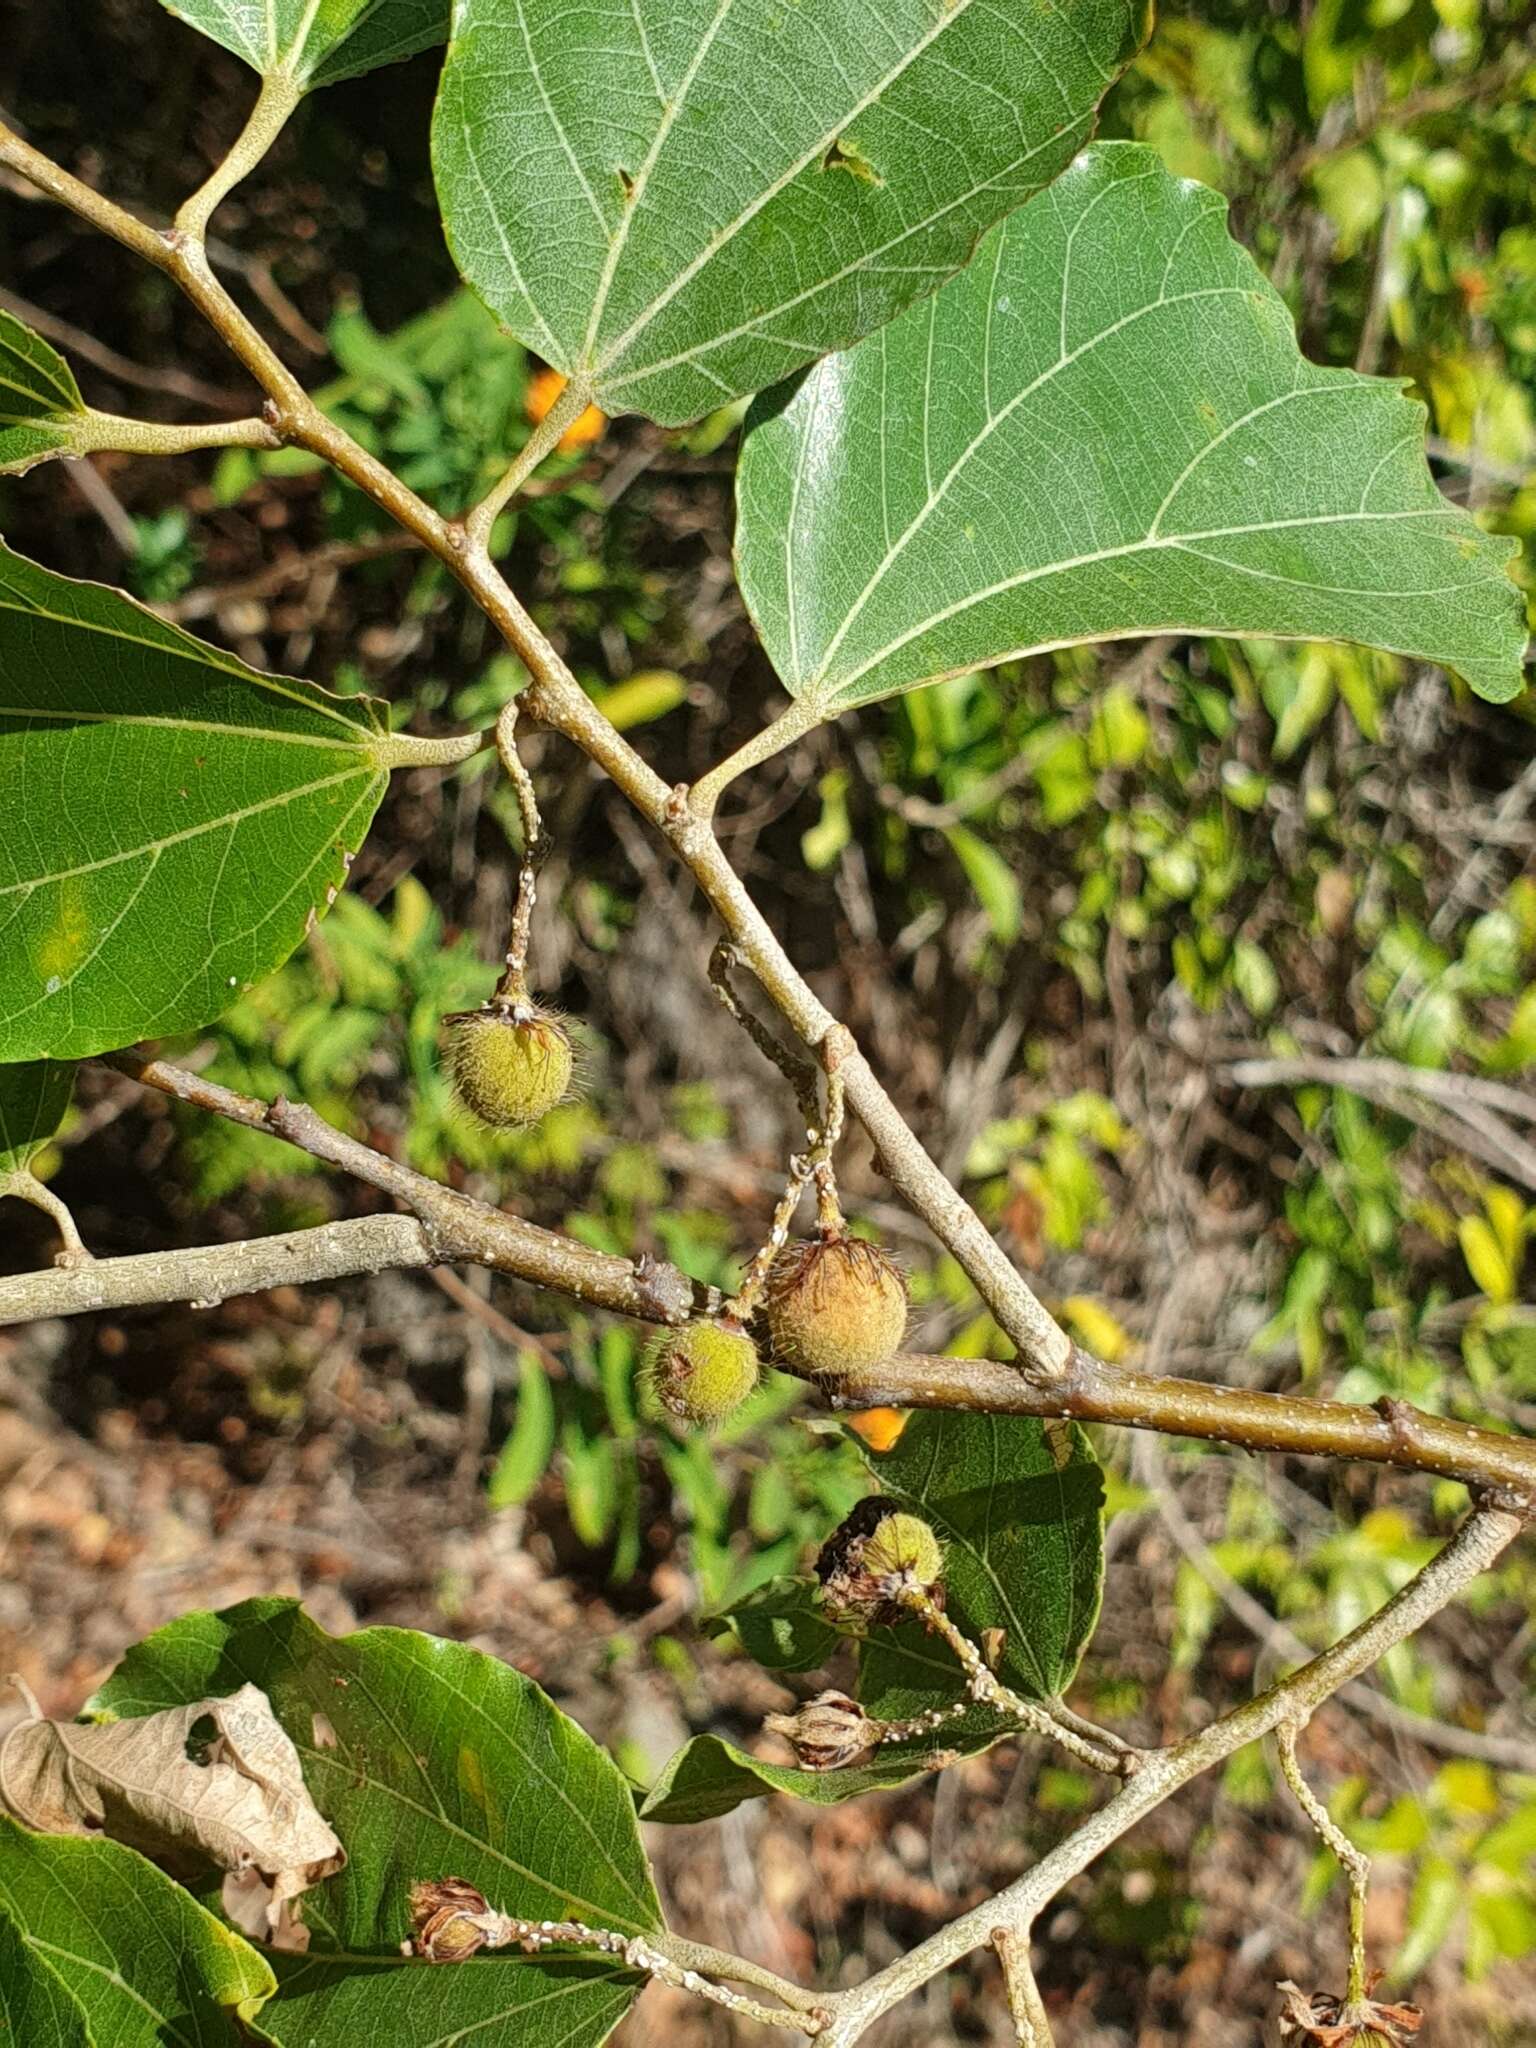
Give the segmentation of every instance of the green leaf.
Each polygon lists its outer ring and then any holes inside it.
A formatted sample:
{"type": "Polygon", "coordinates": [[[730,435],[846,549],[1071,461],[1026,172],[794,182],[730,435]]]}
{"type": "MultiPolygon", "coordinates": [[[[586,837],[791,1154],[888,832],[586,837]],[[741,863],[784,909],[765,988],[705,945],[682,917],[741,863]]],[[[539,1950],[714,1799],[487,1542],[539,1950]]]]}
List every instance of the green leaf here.
{"type": "Polygon", "coordinates": [[[580,10],[527,8],[518,0],[460,0],[434,126],[434,165],[448,238],[462,273],[518,338],[586,385],[605,412],[640,411],[672,425],[692,420],[870,331],[967,262],[982,231],[1059,173],[1088,134],[1097,102],[1144,36],[1145,0],[823,0],[811,11],[762,0],[601,0],[580,10]]]}
{"type": "Polygon", "coordinates": [[[0,1067],[0,1177],[23,1171],[54,1135],[67,1112],[72,1094],[75,1069],[70,1063],[36,1061],[0,1067]]]}
{"type": "Polygon", "coordinates": [[[0,547],[0,779],[9,819],[0,841],[0,1061],[79,1057],[207,1023],[289,954],[341,886],[394,765],[462,757],[476,741],[427,742],[389,735],[380,705],[367,698],[338,699],[306,682],[262,675],[158,618],[119,592],[58,576],[0,547]]]}
{"type": "Polygon", "coordinates": [[[748,605],[788,691],[822,716],[951,674],[1052,647],[1162,631],[1357,641],[1444,663],[1493,700],[1517,693],[1525,635],[1522,600],[1503,569],[1515,543],[1487,535],[1439,493],[1424,460],[1423,411],[1393,382],[1315,366],[1300,356],[1287,307],[1228,232],[1220,196],[1168,173],[1146,147],[1113,143],[1089,149],[1057,184],[996,228],[969,268],[927,303],[753,409],[739,476],[738,569],[748,605]]]}
{"type": "Polygon", "coordinates": [[[22,474],[37,463],[78,445],[71,425],[84,417],[86,408],[69,365],[45,340],[9,313],[0,308],[0,474],[22,474]]]}
{"type": "Polygon", "coordinates": [[[814,1804],[832,1805],[876,1791],[896,1789],[944,1763],[984,1752],[1011,1731],[995,1718],[988,1729],[967,1728],[955,1737],[947,1729],[920,1744],[894,1745],[860,1768],[818,1773],[765,1761],[714,1735],[696,1736],[668,1761],[640,1808],[642,1820],[685,1825],[720,1817],[750,1799],[781,1791],[814,1804]]]}
{"type": "MultiPolygon", "coordinates": [[[[263,1956],[196,1902],[190,1894],[135,1852],[107,1839],[35,1835],[0,1815],[0,1910],[30,1960],[50,1971],[78,2010],[91,2039],[111,2048],[231,2048],[234,2016],[250,2022],[275,1989],[275,1978],[263,1956]]],[[[54,2034],[17,2034],[17,2048],[56,2048],[54,2034]]],[[[0,2000],[11,1996],[11,1980],[5,1972],[0,2000]]],[[[59,2048],[68,2048],[70,2032],[57,2036],[59,2048]]],[[[42,1998],[42,1990],[24,1988],[23,1995],[42,1998]]]]}
{"type": "Polygon", "coordinates": [[[789,1577],[777,1577],[719,1616],[705,1623],[705,1627],[730,1629],[746,1651],[763,1669],[778,1672],[802,1672],[827,1664],[842,1640],[821,1608],[814,1581],[789,1577]]]}
{"type": "MultiPolygon", "coordinates": [[[[945,1548],[946,1611],[974,1644],[1001,1630],[1001,1649],[992,1666],[1002,1682],[1030,1700],[1058,1699],[1071,1682],[1098,1617],[1103,1577],[1103,1475],[1084,1433],[1075,1426],[1008,1417],[928,1411],[914,1416],[889,1452],[863,1452],[884,1496],[927,1520],[945,1548]]],[[[867,1709],[883,1718],[903,1718],[956,1699],[965,1687],[953,1655],[915,1621],[873,1633],[863,1650],[858,1696],[867,1709]]],[[[955,1724],[963,1731],[973,1724],[969,1715],[955,1724]]]]}
{"type": "Polygon", "coordinates": [[[347,1868],[303,1899],[313,1938],[308,1958],[283,1966],[283,1996],[267,2025],[284,2048],[337,2048],[371,2036],[442,2045],[494,2027],[498,2048],[552,2048],[560,2041],[596,2042],[618,2021],[638,1986],[633,1974],[606,1962],[497,1953],[454,1968],[401,1957],[411,1884],[454,1876],[469,1880],[501,1911],[533,1919],[570,1917],[629,1934],[654,1934],[662,1925],[626,1782],[610,1759],[522,1673],[465,1646],[398,1629],[375,1628],[338,1638],[321,1631],[293,1601],[255,1600],[222,1612],[187,1616],[132,1649],[89,1707],[94,1714],[137,1715],[258,1684],[299,1751],[308,1789],[350,1854],[347,1868]]]}
{"type": "Polygon", "coordinates": [[[452,0],[161,0],[167,10],[248,63],[265,78],[284,74],[306,89],[332,83],[405,58],[447,39],[452,0]]]}
{"type": "Polygon", "coordinates": [[[494,1511],[520,1505],[530,1497],[548,1469],[556,1438],[555,1406],[548,1378],[537,1353],[529,1349],[519,1353],[519,1391],[514,1424],[504,1443],[487,1485],[487,1503],[494,1511]]]}
{"type": "MultiPolygon", "coordinates": [[[[1097,1620],[1103,1577],[1103,1475],[1081,1429],[1037,1420],[929,1412],[914,1416],[891,1451],[861,1450],[885,1497],[927,1519],[945,1546],[946,1611],[978,1647],[997,1646],[993,1667],[1004,1683],[1030,1700],[1055,1701],[1070,1683],[1097,1620]]],[[[861,1768],[817,1773],[762,1760],[715,1736],[697,1736],[670,1760],[642,1806],[642,1818],[678,1824],[714,1818],[750,1798],[779,1790],[822,1805],[901,1785],[946,1760],[978,1754],[1013,1732],[1016,1725],[989,1708],[971,1707],[922,1738],[885,1748],[861,1768]]],[[[962,1700],[967,1683],[953,1655],[915,1621],[894,1629],[876,1629],[859,1646],[858,1699],[877,1719],[906,1719],[962,1700]]],[[[779,1580],[723,1617],[768,1669],[790,1673],[827,1661],[834,1646],[809,1581],[779,1580]]]]}
{"type": "Polygon", "coordinates": [[[45,1960],[30,1948],[19,1925],[0,1908],[0,2038],[11,2048],[24,2048],[27,2043],[45,2043],[47,2048],[97,2048],[84,2014],[45,1960]]]}

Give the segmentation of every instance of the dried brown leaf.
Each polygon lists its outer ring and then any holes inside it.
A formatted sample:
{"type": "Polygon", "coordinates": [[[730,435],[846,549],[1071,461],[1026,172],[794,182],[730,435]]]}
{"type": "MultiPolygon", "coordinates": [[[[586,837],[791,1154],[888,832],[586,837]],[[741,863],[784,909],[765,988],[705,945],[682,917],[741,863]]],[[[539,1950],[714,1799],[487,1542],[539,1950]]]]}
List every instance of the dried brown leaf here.
{"type": "Polygon", "coordinates": [[[174,1869],[212,1864],[225,1872],[224,1909],[242,1930],[288,1948],[305,1947],[308,1935],[291,1908],[297,1895],[345,1865],[345,1851],[307,1794],[297,1752],[259,1688],[249,1684],[230,1695],[139,1718],[94,1724],[48,1720],[34,1714],[14,1727],[0,1745],[0,1809],[40,1832],[84,1835],[103,1833],[174,1869]]]}

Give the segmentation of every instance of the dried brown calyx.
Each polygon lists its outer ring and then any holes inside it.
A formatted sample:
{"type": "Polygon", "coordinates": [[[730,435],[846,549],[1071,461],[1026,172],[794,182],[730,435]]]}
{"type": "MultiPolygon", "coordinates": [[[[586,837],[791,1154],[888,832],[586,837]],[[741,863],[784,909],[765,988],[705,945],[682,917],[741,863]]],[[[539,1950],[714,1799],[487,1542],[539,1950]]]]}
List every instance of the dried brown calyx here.
{"type": "Polygon", "coordinates": [[[1283,1981],[1277,1986],[1283,2000],[1277,2028],[1280,2042],[1296,2044],[1296,2048],[1404,2048],[1419,2031],[1423,2016],[1419,2006],[1408,2003],[1382,2003],[1369,1996],[1349,2001],[1325,1992],[1307,1993],[1290,1981],[1283,1981]]]}

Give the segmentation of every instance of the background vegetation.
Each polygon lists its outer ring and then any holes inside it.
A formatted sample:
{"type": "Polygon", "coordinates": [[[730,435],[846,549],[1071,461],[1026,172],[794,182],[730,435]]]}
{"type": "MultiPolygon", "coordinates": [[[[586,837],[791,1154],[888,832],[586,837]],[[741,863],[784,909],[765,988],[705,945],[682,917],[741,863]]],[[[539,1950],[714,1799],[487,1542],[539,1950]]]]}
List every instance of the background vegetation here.
{"type": "MultiPolygon", "coordinates": [[[[1499,1429],[1536,1419],[1536,1312],[1525,1301],[1536,1218],[1536,711],[1485,706],[1435,672],[1351,648],[1159,641],[1051,656],[939,686],[817,732],[731,792],[722,836],[776,928],[1062,1317],[1105,1357],[1366,1401],[1386,1392],[1499,1429]],[[1376,1068],[1334,1086],[1340,1055],[1504,1083],[1515,1110],[1376,1068]]],[[[712,1636],[707,1616],[803,1558],[864,1488],[853,1447],[776,1381],[714,1446],[657,1441],[630,1408],[631,1334],[543,1298],[442,1273],[0,1336],[0,1662],[68,1713],[129,1641],[186,1608],[297,1590],[329,1626],[384,1619],[470,1639],[533,1673],[644,1782],[691,1728],[745,1737],[786,1695],[712,1636]]],[[[457,1119],[435,1065],[436,1018],[487,993],[514,880],[507,798],[486,762],[398,777],[343,898],[295,960],[180,1055],[231,1086],[294,1094],[417,1164],[608,1250],[657,1252],[722,1283],[766,1221],[787,1136],[781,1104],[702,980],[711,923],[584,762],[531,732],[526,747],[558,849],[542,880],[536,975],[580,1023],[595,1084],[529,1138],[499,1140],[457,1119]]],[[[1235,228],[1289,297],[1311,356],[1412,379],[1447,492],[1527,543],[1536,529],[1536,122],[1530,10],[1509,0],[1336,0],[1274,9],[1218,1],[1172,15],[1108,103],[1101,133],[1137,136],[1232,199],[1235,228]]],[[[118,581],[256,663],[388,697],[401,727],[493,714],[521,677],[444,575],[307,456],[235,453],[173,465],[112,457],[3,484],[7,536],[63,572],[118,581]]],[[[482,492],[548,392],[451,273],[425,162],[430,61],[317,95],[219,222],[221,262],[280,326],[289,359],[352,431],[451,511],[482,492]]],[[[1392,1654],[1365,1712],[1328,1711],[1333,1808],[1378,1856],[1375,1945],[1433,2010],[1436,2042],[1535,2040],[1536,1575],[1517,1551],[1481,1603],[1392,1654]]],[[[1294,1638],[1320,1644],[1400,1585],[1465,1503],[1452,1486],[1112,1437],[1109,1604],[1076,1697],[1155,1739],[1171,1716],[1241,1698],[1294,1638]]],[[[521,584],[587,684],[668,780],[691,778],[754,730],[775,686],[730,581],[729,411],[682,435],[623,420],[569,453],[507,524],[521,584]]],[[[1124,1842],[1045,1922],[1044,1989],[1069,2048],[1249,2042],[1280,1978],[1338,1941],[1341,1914],[1313,1919],[1330,1872],[1253,1751],[1124,1842]]],[[[1004,1750],[906,1792],[821,1813],[773,1802],[654,1842],[676,1922],[796,1973],[887,1956],[1018,1869],[1091,1789],[1050,1757],[1004,1750]]],[[[42,148],[163,214],[229,142],[249,99],[239,66],[140,0],[4,0],[0,96],[42,148]]],[[[99,1253],[290,1228],[370,1199],[267,1138],[161,1106],[94,1071],[49,1166],[99,1253]]],[[[241,381],[165,282],[20,189],[0,187],[0,300],[69,350],[93,404],[181,417],[189,396],[247,411],[241,381]]],[[[844,1179],[862,1225],[910,1261],[923,1347],[998,1356],[1004,1340],[854,1144],[844,1179]]],[[[996,1986],[978,1974],[887,2023],[889,2043],[1008,2038],[996,1986]]],[[[726,2021],[651,1993],[624,2042],[726,2040],[726,2021]]],[[[4,1270],[47,1258],[46,1222],[11,1203],[0,1220],[4,1270]]]]}

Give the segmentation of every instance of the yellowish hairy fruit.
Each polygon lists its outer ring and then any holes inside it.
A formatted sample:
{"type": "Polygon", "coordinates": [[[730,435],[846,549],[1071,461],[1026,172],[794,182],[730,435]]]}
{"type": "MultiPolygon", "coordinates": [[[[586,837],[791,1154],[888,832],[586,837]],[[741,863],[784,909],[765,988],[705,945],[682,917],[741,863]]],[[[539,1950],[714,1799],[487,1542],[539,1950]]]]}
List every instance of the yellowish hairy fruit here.
{"type": "Polygon", "coordinates": [[[880,1365],[900,1348],[907,1329],[908,1289],[899,1264],[880,1248],[847,1236],[792,1243],[777,1255],[769,1271],[766,1292],[766,1315],[776,1354],[802,1371],[831,1378],[859,1373],[880,1365]]]}
{"type": "Polygon", "coordinates": [[[643,1398],[680,1422],[706,1429],[723,1423],[753,1391],[759,1378],[759,1360],[753,1341],[739,1328],[723,1323],[697,1320],[681,1327],[662,1330],[648,1345],[641,1366],[643,1398]]]}
{"type": "Polygon", "coordinates": [[[922,1586],[933,1586],[943,1577],[943,1558],[941,1546],[932,1528],[918,1516],[899,1512],[883,1519],[867,1538],[861,1560],[862,1570],[880,1579],[888,1575],[909,1574],[922,1586]]]}
{"type": "Polygon", "coordinates": [[[462,1104],[485,1124],[500,1128],[526,1128],[538,1123],[570,1090],[574,1064],[572,1042],[563,1024],[553,1014],[525,1004],[513,1010],[487,1009],[446,1018],[445,1049],[455,1091],[462,1104]]]}

